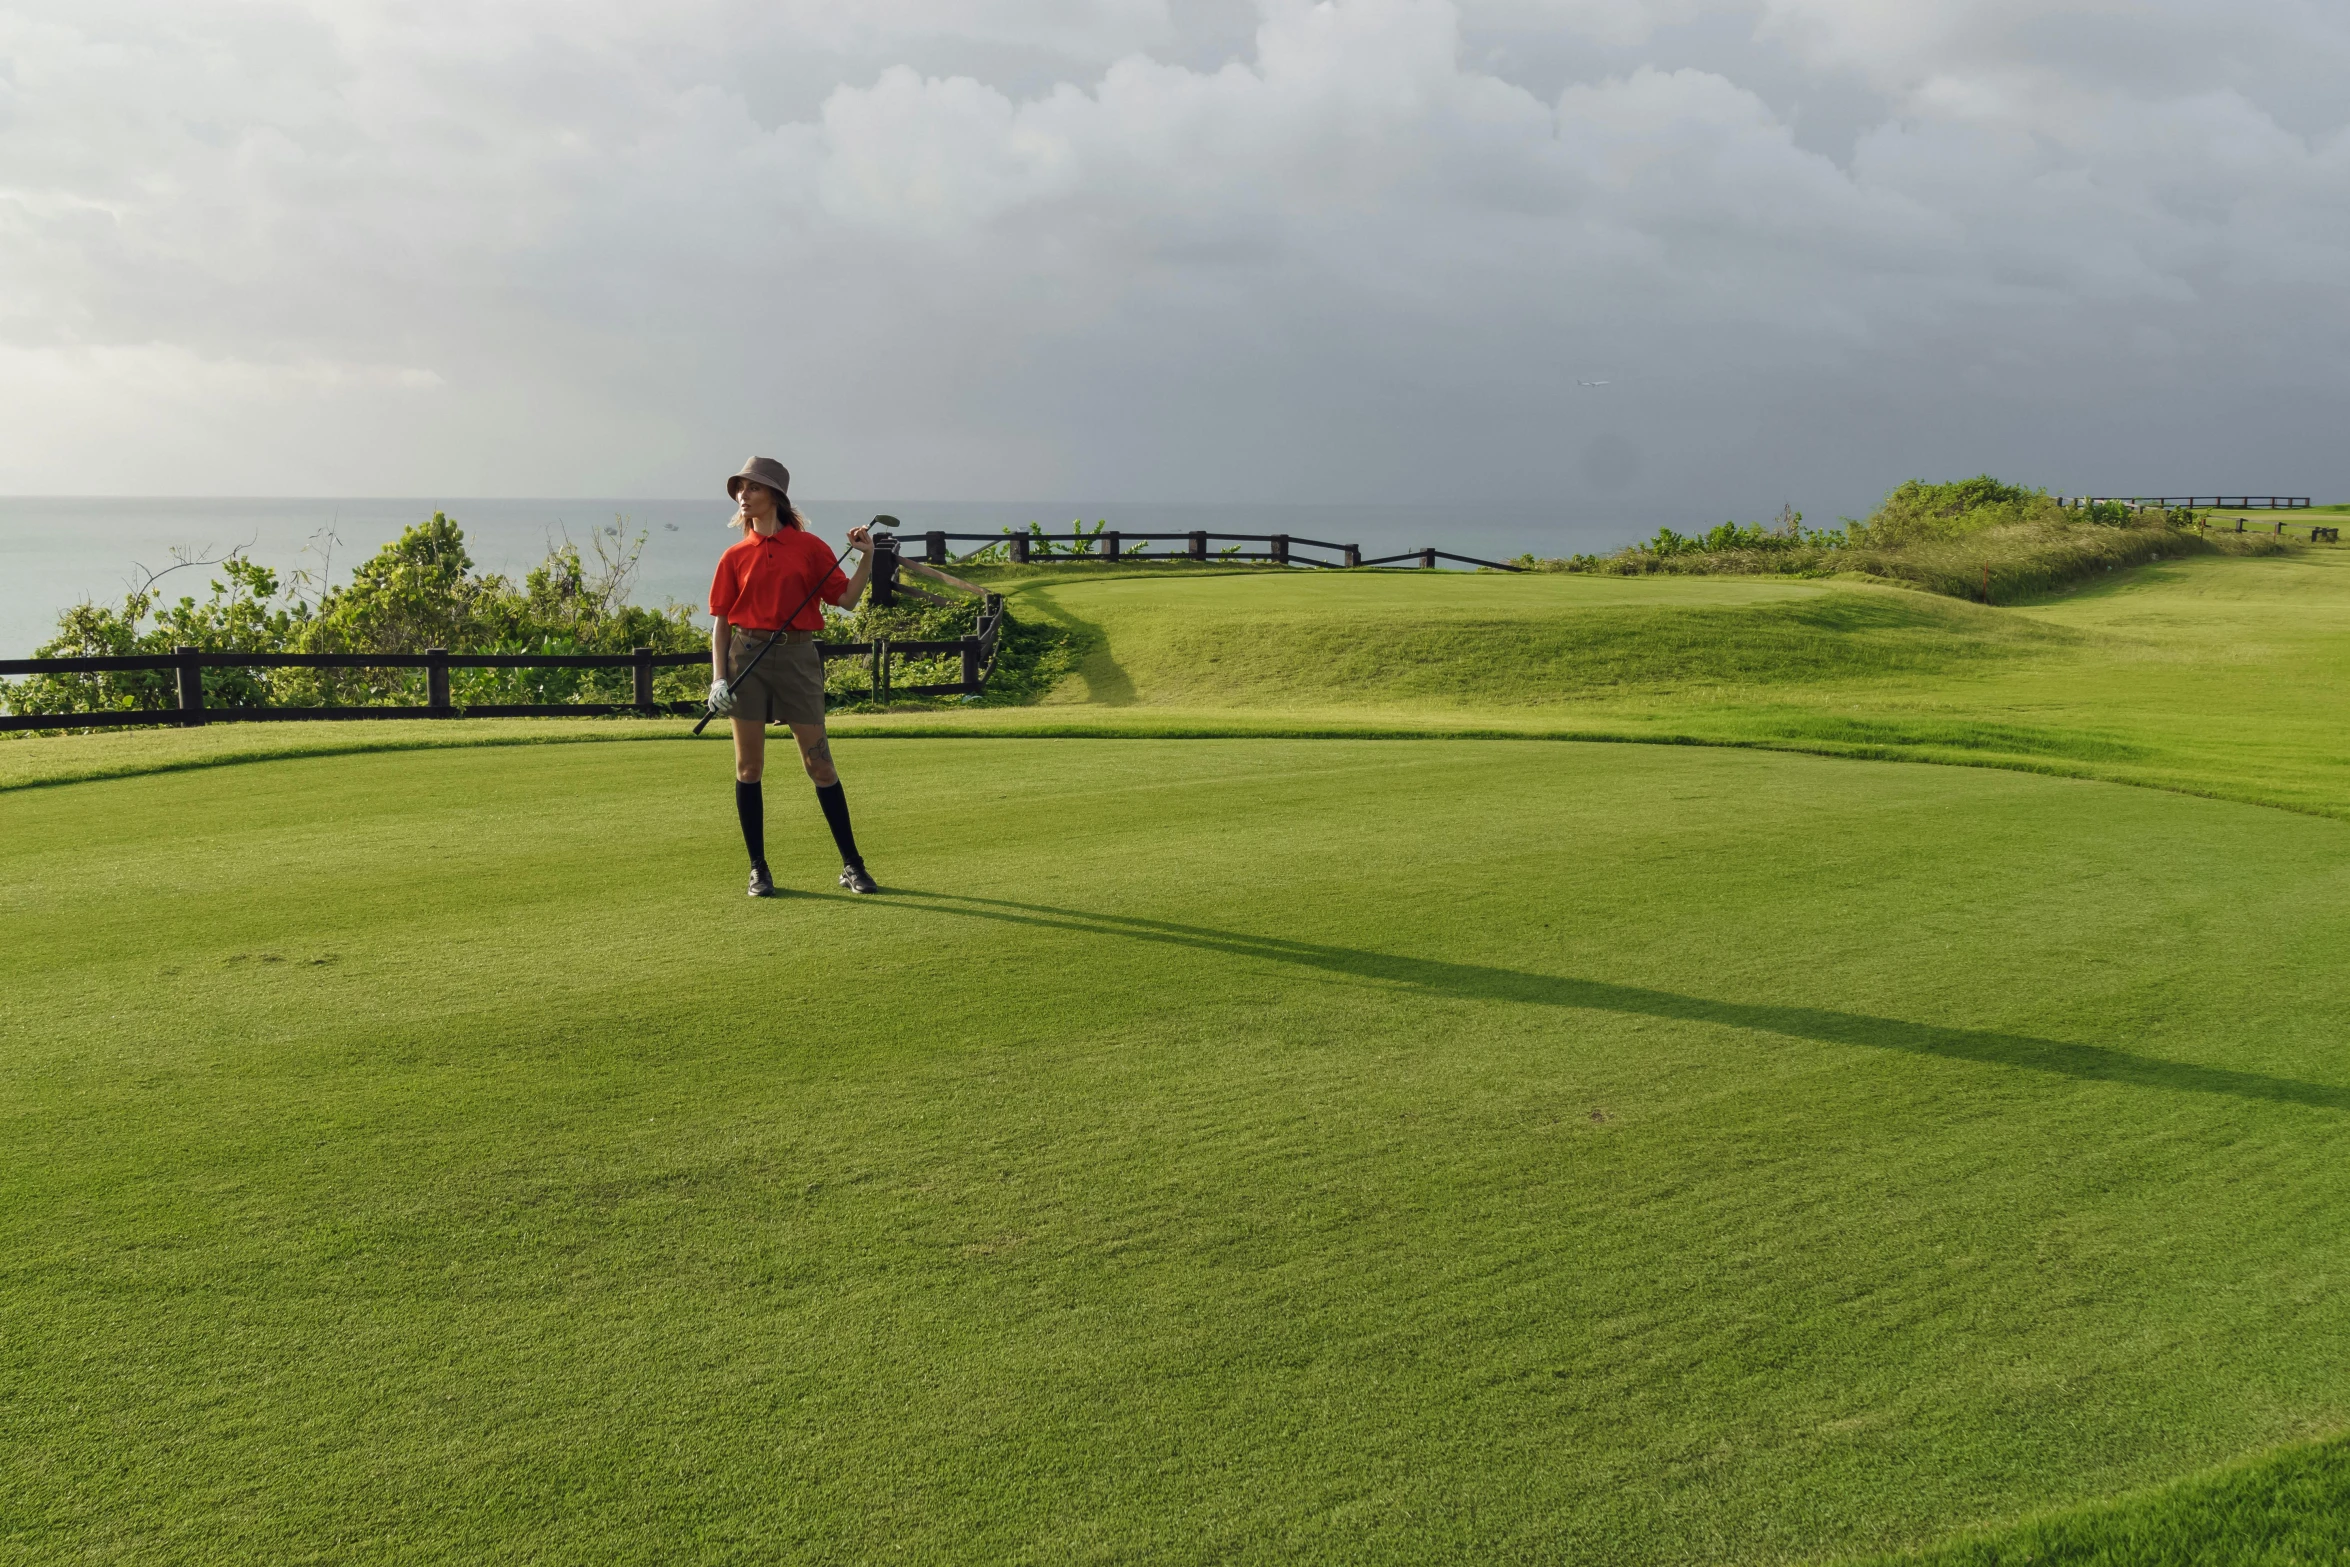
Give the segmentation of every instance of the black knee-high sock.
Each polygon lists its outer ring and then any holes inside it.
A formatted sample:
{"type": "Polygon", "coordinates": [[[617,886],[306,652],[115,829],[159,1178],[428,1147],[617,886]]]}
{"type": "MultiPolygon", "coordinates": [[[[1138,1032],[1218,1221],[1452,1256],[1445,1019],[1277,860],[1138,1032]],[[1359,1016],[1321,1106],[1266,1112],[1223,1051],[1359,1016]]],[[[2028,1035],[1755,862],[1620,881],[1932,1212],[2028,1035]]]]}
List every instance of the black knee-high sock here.
{"type": "Polygon", "coordinates": [[[845,864],[862,862],[853,835],[843,787],[838,781],[830,785],[816,787],[816,795],[845,864]]]}
{"type": "Polygon", "coordinates": [[[763,826],[763,798],[761,785],[758,781],[744,782],[738,780],[735,787],[735,798],[742,832],[752,865],[764,865],[763,826]]]}

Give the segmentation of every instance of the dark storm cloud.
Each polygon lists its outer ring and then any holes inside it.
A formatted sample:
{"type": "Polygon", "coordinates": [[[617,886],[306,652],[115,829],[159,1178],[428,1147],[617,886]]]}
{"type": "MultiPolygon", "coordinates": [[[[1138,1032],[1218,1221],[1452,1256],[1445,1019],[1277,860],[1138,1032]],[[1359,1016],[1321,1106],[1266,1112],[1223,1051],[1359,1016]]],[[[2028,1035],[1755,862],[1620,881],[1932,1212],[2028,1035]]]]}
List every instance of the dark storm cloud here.
{"type": "Polygon", "coordinates": [[[1667,518],[1857,509],[1901,476],[1994,470],[2063,490],[2241,487],[2350,492],[2338,435],[2350,343],[2350,143],[2338,97],[2350,28],[2335,7],[2087,4],[1372,0],[1251,6],[1033,0],[1013,5],[109,5],[83,0],[0,15],[0,481],[16,491],[691,493],[749,449],[782,449],[814,491],[983,496],[1537,501],[1667,518]]]}

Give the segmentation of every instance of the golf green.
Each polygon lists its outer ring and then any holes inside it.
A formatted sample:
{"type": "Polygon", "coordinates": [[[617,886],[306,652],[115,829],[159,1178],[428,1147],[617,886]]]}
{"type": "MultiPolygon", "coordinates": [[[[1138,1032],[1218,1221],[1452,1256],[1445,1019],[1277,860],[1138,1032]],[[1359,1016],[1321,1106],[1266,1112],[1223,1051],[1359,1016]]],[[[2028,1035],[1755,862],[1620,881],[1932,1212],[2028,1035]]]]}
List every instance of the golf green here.
{"type": "Polygon", "coordinates": [[[2350,822],[2109,783],[1744,750],[1516,742],[860,738],[839,751],[883,898],[841,896],[805,785],[770,783],[770,851],[793,898],[744,900],[723,753],[713,744],[578,744],[303,757],[0,793],[0,1559],[170,1561],[1779,1562],[1896,1549],[2165,1481],[2350,1421],[2350,1077],[2338,956],[2350,924],[2350,822]]]}

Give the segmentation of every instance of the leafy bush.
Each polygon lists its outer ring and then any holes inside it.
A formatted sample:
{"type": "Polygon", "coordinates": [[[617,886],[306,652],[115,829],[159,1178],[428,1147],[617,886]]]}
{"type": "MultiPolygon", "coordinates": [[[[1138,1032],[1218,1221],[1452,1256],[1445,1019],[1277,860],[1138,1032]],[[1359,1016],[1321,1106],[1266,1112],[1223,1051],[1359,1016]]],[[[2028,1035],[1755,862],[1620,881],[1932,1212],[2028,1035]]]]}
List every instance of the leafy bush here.
{"type": "MultiPolygon", "coordinates": [[[[981,703],[989,706],[1016,705],[1035,700],[1074,669],[1084,650],[1083,637],[1068,628],[1015,621],[1007,615],[999,632],[995,659],[981,703]]],[[[885,607],[874,604],[868,593],[851,612],[831,612],[821,638],[832,642],[865,643],[882,636],[896,642],[958,639],[976,633],[981,606],[978,600],[961,598],[945,606],[910,599],[885,607]]],[[[959,653],[929,658],[899,658],[893,662],[892,682],[895,687],[957,681],[962,676],[959,653]]],[[[859,711],[870,688],[870,665],[863,659],[843,659],[826,662],[826,688],[859,711]]],[[[943,705],[960,699],[893,699],[893,706],[943,705]]]]}
{"type": "MultiPolygon", "coordinates": [[[[866,643],[883,636],[894,642],[960,639],[977,631],[980,601],[960,598],[954,603],[936,606],[911,597],[888,606],[877,605],[868,591],[851,611],[830,610],[820,640],[838,643],[866,643]]],[[[959,654],[928,658],[902,658],[892,661],[892,683],[897,686],[950,682],[962,678],[959,654]]],[[[872,688],[870,666],[864,659],[829,659],[825,666],[827,692],[860,699],[872,688]]]]}
{"type": "Polygon", "coordinates": [[[1028,525],[1029,549],[1030,558],[1040,560],[1059,555],[1070,557],[1087,557],[1097,553],[1094,546],[1107,529],[1106,519],[1097,521],[1089,532],[1081,519],[1073,519],[1069,530],[1076,538],[1057,544],[1046,537],[1041,525],[1032,520],[1028,525]]]}
{"type": "MultiPolygon", "coordinates": [[[[517,585],[501,575],[475,573],[460,526],[438,511],[361,564],[345,587],[324,590],[303,572],[285,578],[235,552],[222,560],[181,563],[218,568],[206,595],[164,603],[156,573],[112,606],[87,601],[61,612],[56,635],[34,651],[36,657],[168,654],[182,644],[212,651],[324,653],[419,653],[433,647],[476,653],[624,653],[640,645],[671,653],[707,645],[686,604],[649,610],[628,600],[644,538],[624,539],[617,525],[591,534],[587,552],[566,539],[517,585]]],[[[228,669],[203,671],[208,706],[417,705],[426,699],[424,670],[228,669]]],[[[176,707],[176,675],[168,670],[82,675],[38,675],[0,688],[10,712],[24,714],[151,709],[176,707]]],[[[452,670],[455,703],[628,701],[633,672],[621,670],[452,670]]],[[[656,672],[656,696],[664,701],[700,695],[706,677],[689,667],[656,672]]]]}
{"type": "Polygon", "coordinates": [[[1725,523],[1703,535],[1685,536],[1665,527],[1653,539],[1607,555],[1582,554],[1545,561],[1522,555],[1515,564],[1535,570],[1636,575],[1650,573],[1769,573],[1813,576],[1855,572],[1954,596],[2007,602],[2019,596],[2055,591],[2101,571],[2192,552],[2266,553],[2278,547],[2273,541],[2214,541],[2190,531],[2194,514],[2183,510],[2142,512],[2122,503],[2095,503],[2066,508],[2044,492],[2011,485],[1986,475],[1951,483],[1904,482],[1865,520],[1843,519],[1840,529],[1808,529],[1800,513],[1784,507],[1774,525],[1725,523]]]}
{"type": "Polygon", "coordinates": [[[1941,485],[1910,479],[1891,492],[1867,521],[1847,526],[1850,543],[1890,549],[1926,540],[1951,539],[1997,527],[2062,521],[2061,508],[2043,491],[2029,490],[1984,475],[1941,485]]]}
{"type": "MultiPolygon", "coordinates": [[[[164,655],[183,645],[211,651],[252,648],[271,651],[288,650],[304,619],[301,605],[279,602],[281,585],[276,574],[235,554],[221,561],[200,563],[220,568],[204,601],[187,595],[159,609],[158,581],[172,569],[150,576],[114,607],[86,601],[60,613],[57,635],[34,651],[37,658],[164,655]]],[[[165,710],[177,706],[176,671],[140,670],[90,674],[36,675],[0,688],[12,713],[165,710]]],[[[207,701],[227,705],[248,705],[267,700],[265,680],[255,671],[229,669],[204,672],[207,701]]]]}

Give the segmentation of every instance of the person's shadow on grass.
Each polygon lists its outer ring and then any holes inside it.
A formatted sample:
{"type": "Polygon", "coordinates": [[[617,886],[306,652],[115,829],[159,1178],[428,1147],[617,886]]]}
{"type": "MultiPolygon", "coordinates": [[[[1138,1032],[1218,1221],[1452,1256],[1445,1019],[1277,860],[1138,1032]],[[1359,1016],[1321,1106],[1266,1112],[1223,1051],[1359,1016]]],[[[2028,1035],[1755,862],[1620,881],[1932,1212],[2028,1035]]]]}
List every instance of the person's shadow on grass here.
{"type": "Polygon", "coordinates": [[[2001,1031],[1943,1026],[1819,1008],[1716,1000],[1639,987],[1354,949],[1142,918],[955,894],[892,889],[897,898],[934,912],[1016,925],[1148,942],[1305,967],[1437,995],[1562,1007],[1729,1026],[1830,1044],[1852,1045],[2020,1068],[2076,1078],[2338,1110],[2350,1108],[2350,1088],[2148,1057],[2104,1046],[2063,1042],[2001,1031]]]}

